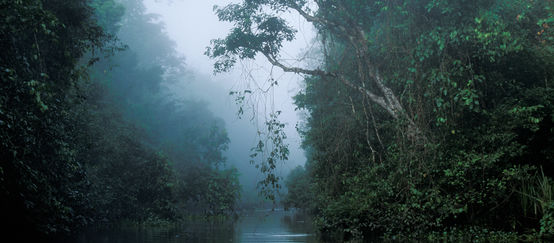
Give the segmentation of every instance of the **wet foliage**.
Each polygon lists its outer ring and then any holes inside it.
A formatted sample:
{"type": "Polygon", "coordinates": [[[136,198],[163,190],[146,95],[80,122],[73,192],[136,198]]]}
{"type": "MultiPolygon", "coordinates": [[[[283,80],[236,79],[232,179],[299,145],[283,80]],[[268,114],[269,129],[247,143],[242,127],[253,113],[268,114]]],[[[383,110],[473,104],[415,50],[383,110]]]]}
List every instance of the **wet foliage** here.
{"type": "Polygon", "coordinates": [[[0,1],[2,17],[0,21],[2,55],[0,59],[1,78],[0,93],[0,195],[4,218],[10,225],[4,229],[8,236],[18,232],[18,239],[36,238],[43,239],[62,234],[71,234],[84,227],[126,222],[135,223],[150,223],[178,220],[190,215],[226,215],[234,213],[240,190],[237,169],[227,167],[223,154],[229,142],[223,121],[215,117],[206,107],[206,102],[184,99],[171,92],[169,85],[187,78],[183,57],[176,56],[175,47],[153,15],[146,14],[141,1],[84,0],[70,1],[43,0],[18,1],[0,1]]]}
{"type": "Polygon", "coordinates": [[[378,236],[393,240],[418,239],[459,241],[476,241],[533,240],[553,237],[551,213],[553,176],[554,127],[552,79],[554,75],[553,42],[554,6],[552,1],[430,1],[399,0],[395,1],[332,1],[271,0],[267,1],[243,1],[216,10],[220,20],[233,23],[234,27],[225,38],[214,40],[207,54],[215,58],[215,71],[228,71],[238,60],[253,58],[258,54],[265,56],[269,62],[285,71],[305,75],[305,87],[296,97],[296,105],[310,114],[301,130],[308,157],[306,172],[293,171],[286,183],[289,187],[289,203],[312,210],[321,231],[336,233],[344,240],[378,236]],[[297,31],[283,19],[283,12],[295,13],[314,25],[319,34],[317,41],[322,62],[314,67],[290,66],[281,58],[280,49],[287,40],[293,39],[297,31]],[[308,206],[298,199],[314,197],[308,206]],[[300,186],[310,190],[298,190],[300,186]]]}

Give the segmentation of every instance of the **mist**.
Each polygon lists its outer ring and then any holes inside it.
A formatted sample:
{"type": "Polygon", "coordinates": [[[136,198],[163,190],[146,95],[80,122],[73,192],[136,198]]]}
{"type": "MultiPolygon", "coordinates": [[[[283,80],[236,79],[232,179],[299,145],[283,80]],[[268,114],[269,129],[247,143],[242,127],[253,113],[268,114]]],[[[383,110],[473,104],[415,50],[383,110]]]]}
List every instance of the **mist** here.
{"type": "Polygon", "coordinates": [[[4,238],[22,242],[123,242],[371,242],[394,241],[487,242],[552,241],[554,237],[554,37],[554,1],[502,0],[446,1],[428,0],[355,0],[351,1],[307,0],[0,0],[0,204],[5,224],[0,229],[4,238]]]}
{"type": "MultiPolygon", "coordinates": [[[[204,54],[211,40],[221,37],[223,33],[228,32],[231,27],[229,23],[220,22],[214,12],[214,7],[227,5],[233,1],[173,1],[169,2],[150,0],[146,0],[145,5],[149,13],[159,15],[159,19],[168,35],[176,44],[176,50],[186,58],[186,67],[191,74],[191,78],[182,80],[175,88],[177,95],[206,101],[209,108],[213,113],[224,120],[230,140],[229,148],[225,154],[228,158],[230,165],[236,166],[241,174],[241,184],[245,192],[256,192],[257,183],[265,176],[250,163],[250,149],[258,143],[257,131],[263,129],[263,123],[266,119],[269,110],[282,111],[280,118],[282,122],[286,124],[287,143],[290,147],[289,159],[279,164],[278,175],[285,178],[290,170],[306,162],[304,151],[300,148],[301,140],[296,128],[300,114],[293,103],[292,97],[300,91],[302,77],[292,74],[284,74],[281,70],[272,69],[270,64],[262,58],[246,62],[231,72],[214,75],[213,65],[214,61],[204,54]],[[275,78],[281,84],[271,89],[271,93],[259,95],[260,103],[239,118],[238,113],[239,108],[229,93],[243,89],[253,89],[247,81],[252,79],[263,84],[269,78],[275,78]]],[[[307,45],[313,41],[314,33],[310,26],[300,18],[291,16],[290,21],[299,26],[303,31],[301,36],[286,46],[287,53],[292,59],[305,54],[307,45]]]]}

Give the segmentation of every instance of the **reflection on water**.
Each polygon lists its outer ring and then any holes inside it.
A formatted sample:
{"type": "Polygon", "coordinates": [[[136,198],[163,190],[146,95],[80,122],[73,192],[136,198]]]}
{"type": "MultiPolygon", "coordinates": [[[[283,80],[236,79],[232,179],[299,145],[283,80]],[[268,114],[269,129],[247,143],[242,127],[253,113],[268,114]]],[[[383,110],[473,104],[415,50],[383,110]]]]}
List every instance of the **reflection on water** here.
{"type": "Polygon", "coordinates": [[[318,242],[309,217],[293,212],[264,210],[247,213],[236,221],[222,222],[193,222],[187,223],[177,226],[170,227],[126,228],[114,230],[90,230],[80,235],[72,241],[80,243],[155,243],[208,242],[318,242]]]}
{"type": "Polygon", "coordinates": [[[239,226],[236,231],[237,235],[236,242],[316,242],[316,238],[313,233],[313,229],[309,218],[303,215],[290,212],[278,211],[274,212],[268,211],[259,211],[246,216],[237,222],[239,226]]]}

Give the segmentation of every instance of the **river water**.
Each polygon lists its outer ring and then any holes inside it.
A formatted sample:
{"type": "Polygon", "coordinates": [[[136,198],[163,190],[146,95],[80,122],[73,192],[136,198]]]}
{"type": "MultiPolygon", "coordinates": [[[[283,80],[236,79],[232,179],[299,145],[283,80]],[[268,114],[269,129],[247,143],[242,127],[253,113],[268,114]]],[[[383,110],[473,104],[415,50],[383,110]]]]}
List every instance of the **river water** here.
{"type": "Polygon", "coordinates": [[[312,225],[309,217],[292,211],[284,211],[258,210],[245,214],[235,221],[219,222],[191,222],[169,227],[133,227],[105,230],[89,230],[76,237],[72,242],[81,243],[170,243],[193,242],[311,242],[318,242],[317,238],[314,233],[314,229],[312,225]]]}

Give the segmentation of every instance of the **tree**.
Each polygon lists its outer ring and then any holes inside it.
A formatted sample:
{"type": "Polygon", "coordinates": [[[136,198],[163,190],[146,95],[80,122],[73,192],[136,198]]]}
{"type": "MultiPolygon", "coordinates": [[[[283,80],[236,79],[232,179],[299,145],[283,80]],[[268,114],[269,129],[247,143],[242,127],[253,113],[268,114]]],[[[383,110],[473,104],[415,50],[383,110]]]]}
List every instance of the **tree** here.
{"type": "MultiPolygon", "coordinates": [[[[12,1],[0,1],[2,18],[0,24],[2,54],[0,60],[0,141],[0,197],[2,208],[6,210],[5,220],[9,222],[10,228],[4,229],[10,233],[23,231],[22,237],[42,236],[71,231],[90,222],[91,215],[85,199],[86,182],[83,168],[76,158],[72,135],[78,128],[74,127],[75,117],[70,108],[79,101],[78,92],[75,88],[79,80],[85,77],[80,60],[88,52],[110,47],[105,45],[110,38],[93,19],[94,11],[88,5],[88,1],[69,1],[48,0],[12,1]]],[[[85,64],[93,60],[85,59],[85,64]]]]}
{"type": "Polygon", "coordinates": [[[110,23],[112,15],[121,13],[120,6],[96,3],[98,19],[127,47],[114,55],[106,58],[100,58],[90,70],[91,76],[90,82],[83,82],[81,89],[88,91],[87,99],[82,108],[83,148],[80,152],[93,185],[92,201],[96,203],[97,217],[113,222],[128,220],[135,222],[147,222],[161,220],[174,220],[195,213],[226,214],[234,213],[239,187],[235,174],[226,169],[224,152],[228,147],[229,140],[222,120],[214,116],[204,101],[192,100],[175,91],[174,86],[187,82],[191,76],[184,66],[184,58],[175,51],[175,44],[164,30],[163,23],[157,21],[158,15],[147,14],[143,1],[125,0],[119,2],[126,10],[119,23],[110,23]],[[139,178],[152,178],[145,182],[139,178]],[[198,207],[185,207],[195,203],[198,207]]]}
{"type": "Polygon", "coordinates": [[[297,106],[310,112],[306,127],[302,128],[305,148],[310,149],[311,175],[317,200],[314,212],[320,229],[361,237],[374,233],[398,237],[429,237],[437,232],[447,232],[455,235],[460,232],[523,231],[550,223],[548,213],[524,216],[529,207],[526,200],[535,200],[533,204],[549,201],[549,189],[539,190],[539,185],[549,185],[552,174],[537,174],[540,167],[551,168],[552,152],[552,89],[549,84],[553,76],[552,41],[553,1],[418,1],[412,0],[378,1],[332,1],[269,0],[265,1],[245,1],[216,10],[220,19],[236,25],[225,39],[214,40],[206,53],[216,60],[215,71],[227,71],[239,59],[255,58],[260,53],[272,64],[288,71],[306,75],[304,90],[296,97],[297,106]],[[317,28],[324,62],[317,69],[289,66],[279,56],[283,43],[294,38],[296,31],[280,16],[287,11],[295,12],[317,28]],[[538,194],[524,196],[528,190],[538,194]]]}
{"type": "Polygon", "coordinates": [[[285,181],[285,185],[288,191],[284,200],[285,209],[286,208],[292,207],[304,210],[309,210],[311,205],[314,201],[312,193],[311,195],[312,190],[310,188],[310,177],[307,171],[302,166],[298,166],[290,172],[285,181]]]}
{"type": "MultiPolygon", "coordinates": [[[[218,60],[214,64],[215,72],[227,71],[235,64],[237,57],[241,59],[254,58],[259,53],[265,56],[270,63],[288,72],[317,76],[326,79],[338,80],[347,86],[361,93],[374,103],[379,105],[383,109],[394,119],[408,121],[409,135],[417,140],[425,138],[420,128],[414,123],[414,119],[407,113],[398,96],[388,85],[379,71],[378,65],[371,57],[369,47],[372,41],[367,32],[367,27],[371,22],[376,13],[371,7],[370,1],[339,2],[333,1],[315,1],[316,6],[312,6],[306,1],[275,0],[277,1],[246,1],[241,4],[231,4],[216,11],[220,20],[233,22],[235,26],[229,35],[224,39],[213,40],[211,48],[206,51],[207,55],[218,60]],[[295,36],[296,30],[290,26],[286,22],[278,13],[295,11],[307,21],[312,23],[320,30],[322,35],[340,39],[352,49],[355,54],[354,63],[349,64],[357,68],[354,76],[346,70],[340,68],[332,69],[311,69],[289,66],[279,59],[279,53],[284,41],[291,41],[295,36]],[[356,11],[356,7],[365,6],[360,9],[370,9],[366,12],[356,11]]],[[[377,0],[374,5],[381,4],[377,0]]],[[[323,43],[328,39],[323,38],[323,43]]]]}

